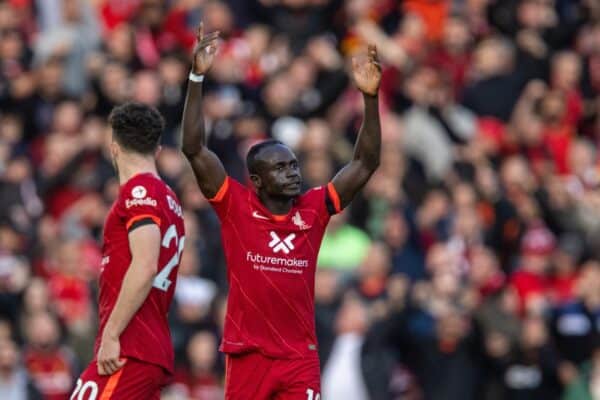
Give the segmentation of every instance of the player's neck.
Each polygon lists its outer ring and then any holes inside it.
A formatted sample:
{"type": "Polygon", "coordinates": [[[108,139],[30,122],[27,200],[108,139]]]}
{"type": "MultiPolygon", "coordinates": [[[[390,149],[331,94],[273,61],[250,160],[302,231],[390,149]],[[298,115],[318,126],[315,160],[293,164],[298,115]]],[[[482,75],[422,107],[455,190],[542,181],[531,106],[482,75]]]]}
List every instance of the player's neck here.
{"type": "Polygon", "coordinates": [[[118,166],[119,176],[119,183],[123,184],[136,175],[143,173],[151,173],[158,175],[156,167],[156,163],[154,157],[150,156],[142,156],[130,154],[123,154],[121,157],[122,159],[118,166]]]}
{"type": "Polygon", "coordinates": [[[293,206],[294,202],[294,198],[278,198],[269,196],[259,192],[258,196],[261,202],[270,213],[276,215],[285,215],[289,213],[293,206]]]}

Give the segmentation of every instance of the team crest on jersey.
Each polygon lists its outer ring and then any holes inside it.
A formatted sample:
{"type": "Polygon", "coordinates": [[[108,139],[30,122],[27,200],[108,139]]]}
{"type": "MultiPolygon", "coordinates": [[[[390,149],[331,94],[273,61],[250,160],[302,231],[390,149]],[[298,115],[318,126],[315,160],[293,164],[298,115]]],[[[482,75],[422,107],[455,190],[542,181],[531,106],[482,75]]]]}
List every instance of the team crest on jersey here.
{"type": "Polygon", "coordinates": [[[136,186],[132,189],[131,194],[134,198],[138,199],[142,199],[147,196],[147,191],[145,187],[140,185],[139,185],[137,186],[136,186]]]}
{"type": "Polygon", "coordinates": [[[302,218],[302,217],[298,210],[292,218],[292,222],[302,230],[306,230],[311,228],[311,226],[307,225],[303,219],[302,218]]]}

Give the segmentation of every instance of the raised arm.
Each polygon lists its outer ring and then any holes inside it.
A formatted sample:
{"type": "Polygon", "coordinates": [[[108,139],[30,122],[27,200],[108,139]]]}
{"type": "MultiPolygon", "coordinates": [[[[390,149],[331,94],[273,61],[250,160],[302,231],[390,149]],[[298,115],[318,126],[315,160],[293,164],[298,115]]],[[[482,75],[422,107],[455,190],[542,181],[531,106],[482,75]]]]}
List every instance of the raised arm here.
{"type": "Polygon", "coordinates": [[[192,69],[192,73],[189,80],[184,108],[182,124],[182,135],[181,150],[190,163],[201,191],[208,198],[214,197],[222,185],[226,177],[226,172],[220,160],[206,145],[205,123],[202,111],[202,82],[204,75],[209,69],[212,64],[217,47],[218,32],[214,32],[205,36],[203,32],[203,26],[201,22],[198,32],[197,44],[194,50],[192,69]]]}
{"type": "Polygon", "coordinates": [[[347,206],[358,192],[365,184],[378,167],[380,160],[381,136],[378,103],[378,92],[381,79],[381,71],[375,46],[369,44],[367,58],[361,61],[353,58],[352,67],[352,72],[355,84],[363,94],[364,108],[363,122],[355,145],[353,159],[339,171],[332,181],[334,187],[339,195],[342,208],[347,206]]]}

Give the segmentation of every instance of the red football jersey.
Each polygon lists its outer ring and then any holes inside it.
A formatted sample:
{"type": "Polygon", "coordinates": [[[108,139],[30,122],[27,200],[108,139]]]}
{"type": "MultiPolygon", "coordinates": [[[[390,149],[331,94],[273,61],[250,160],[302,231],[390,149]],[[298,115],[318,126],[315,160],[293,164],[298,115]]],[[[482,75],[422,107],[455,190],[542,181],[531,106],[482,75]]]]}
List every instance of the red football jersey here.
{"type": "Polygon", "coordinates": [[[161,246],[156,277],[148,296],[120,337],[121,353],[122,357],[131,357],[142,361],[159,365],[172,373],[173,369],[174,357],[167,316],[174,292],[180,258],[184,246],[185,236],[182,211],[177,195],[159,178],[150,172],[135,176],[121,186],[118,198],[113,205],[109,213],[105,224],[102,266],[99,282],[99,307],[100,327],[95,349],[97,353],[104,327],[114,307],[126,272],[132,260],[127,233],[142,224],[154,223],[159,226],[161,234],[161,246]]]}
{"type": "Polygon", "coordinates": [[[314,315],[314,284],[317,256],[324,232],[331,215],[340,209],[339,198],[332,184],[313,189],[298,197],[289,213],[284,216],[272,215],[262,204],[255,192],[228,177],[216,196],[210,201],[221,221],[223,242],[227,265],[227,274],[230,286],[224,332],[220,350],[226,353],[242,353],[250,351],[257,351],[269,357],[289,359],[317,357],[317,346],[314,315]]]}

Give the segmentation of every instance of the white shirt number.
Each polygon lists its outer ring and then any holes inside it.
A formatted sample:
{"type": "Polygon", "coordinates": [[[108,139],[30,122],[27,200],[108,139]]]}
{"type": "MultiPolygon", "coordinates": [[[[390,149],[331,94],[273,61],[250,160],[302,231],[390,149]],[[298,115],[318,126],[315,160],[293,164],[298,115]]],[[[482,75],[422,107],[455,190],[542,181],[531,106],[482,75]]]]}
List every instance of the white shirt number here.
{"type": "Polygon", "coordinates": [[[160,271],[156,276],[153,282],[153,287],[163,291],[167,291],[172,282],[168,278],[172,270],[179,264],[185,241],[185,236],[179,237],[175,225],[170,225],[165,234],[162,241],[162,247],[167,248],[171,248],[171,243],[174,239],[177,251],[165,266],[160,271]]]}

